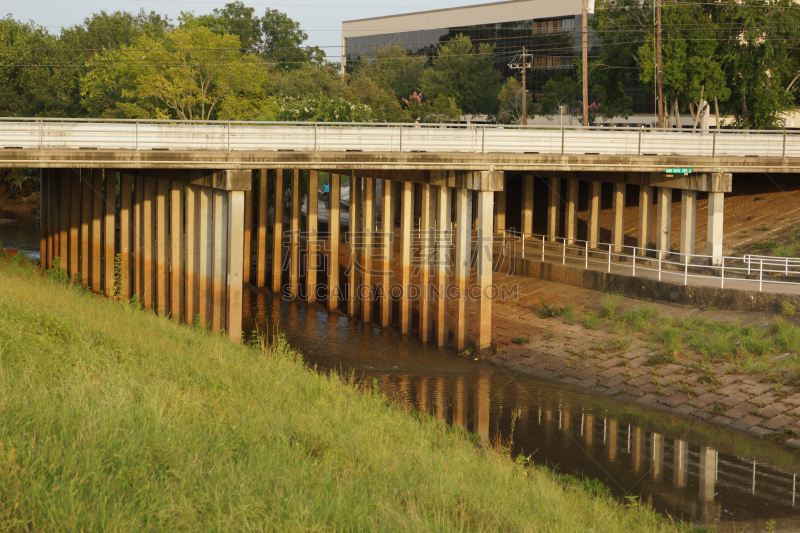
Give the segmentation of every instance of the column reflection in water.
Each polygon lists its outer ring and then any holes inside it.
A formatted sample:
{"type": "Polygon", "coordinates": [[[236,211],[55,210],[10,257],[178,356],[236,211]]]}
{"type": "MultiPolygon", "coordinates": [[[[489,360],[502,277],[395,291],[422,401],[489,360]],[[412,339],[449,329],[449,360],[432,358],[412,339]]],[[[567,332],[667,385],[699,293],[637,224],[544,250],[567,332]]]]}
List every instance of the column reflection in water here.
{"type": "Polygon", "coordinates": [[[453,423],[466,428],[467,417],[466,416],[466,396],[465,379],[463,376],[459,376],[456,380],[455,389],[452,400],[453,412],[453,423]]]}
{"type": "Polygon", "coordinates": [[[614,463],[616,460],[617,434],[618,434],[617,421],[613,419],[608,420],[607,435],[607,455],[609,463],[614,463]]]}
{"type": "Polygon", "coordinates": [[[677,488],[682,488],[686,485],[688,469],[688,443],[683,440],[677,439],[674,441],[673,454],[673,486],[677,488]]]}
{"type": "Polygon", "coordinates": [[[638,427],[633,427],[632,431],[630,448],[631,450],[631,467],[634,473],[639,473],[641,468],[641,456],[643,440],[643,430],[638,427]]]}
{"type": "Polygon", "coordinates": [[[480,436],[483,447],[487,447],[490,445],[489,432],[490,398],[490,375],[485,372],[480,372],[478,379],[478,387],[475,406],[475,424],[474,422],[475,432],[480,436]]]}
{"type": "Polygon", "coordinates": [[[430,412],[430,408],[428,394],[428,378],[420,378],[416,380],[417,408],[421,413],[426,414],[430,412]]]}
{"type": "Polygon", "coordinates": [[[447,387],[444,378],[440,377],[436,379],[435,391],[436,415],[438,420],[443,421],[447,421],[447,402],[446,404],[447,387]]]}
{"type": "Polygon", "coordinates": [[[652,479],[657,482],[661,482],[663,478],[663,468],[664,446],[664,436],[657,433],[653,433],[651,439],[651,471],[652,479]]]}
{"type": "Polygon", "coordinates": [[[699,459],[699,497],[701,509],[700,515],[700,519],[706,522],[718,519],[722,507],[714,504],[715,496],[716,468],[717,464],[717,451],[710,447],[701,447],[699,459]]]}

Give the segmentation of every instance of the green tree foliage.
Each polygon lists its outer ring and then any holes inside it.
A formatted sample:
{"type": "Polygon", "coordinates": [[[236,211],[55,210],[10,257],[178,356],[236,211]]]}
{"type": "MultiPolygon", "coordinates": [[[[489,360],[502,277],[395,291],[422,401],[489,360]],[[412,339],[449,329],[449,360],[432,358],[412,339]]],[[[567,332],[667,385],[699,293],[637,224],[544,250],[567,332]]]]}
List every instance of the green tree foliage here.
{"type": "Polygon", "coordinates": [[[502,83],[502,73],[494,67],[494,46],[485,42],[473,47],[470,37],[460,34],[450,41],[440,46],[434,59],[432,67],[425,69],[421,82],[423,92],[434,99],[440,95],[453,98],[462,113],[496,115],[499,105],[498,96],[502,83]]]}
{"type": "Polygon", "coordinates": [[[543,87],[545,96],[539,105],[539,115],[546,117],[551,120],[559,116],[559,106],[564,105],[569,105],[572,110],[581,109],[581,105],[579,98],[582,93],[582,83],[566,76],[560,80],[552,79],[547,82],[543,87]]]}
{"type": "Polygon", "coordinates": [[[499,103],[499,108],[497,118],[498,122],[510,124],[521,124],[523,117],[523,98],[527,98],[526,107],[526,113],[528,117],[534,116],[534,107],[531,95],[523,90],[522,84],[514,78],[509,78],[503,86],[498,95],[499,103]]]}
{"type": "Polygon", "coordinates": [[[409,119],[414,122],[427,123],[449,123],[457,121],[460,117],[461,111],[458,107],[455,98],[442,94],[438,95],[432,99],[424,99],[421,94],[415,92],[406,99],[403,99],[409,119]]]}
{"type": "Polygon", "coordinates": [[[342,98],[330,98],[321,96],[309,96],[299,99],[288,97],[280,99],[278,103],[279,107],[278,120],[295,121],[340,122],[371,122],[374,116],[369,106],[362,104],[354,104],[342,98]]]}
{"type": "Polygon", "coordinates": [[[226,34],[220,35],[203,26],[192,29],[184,28],[173,30],[163,40],[142,36],[130,47],[98,54],[91,63],[109,65],[107,69],[95,68],[83,79],[82,91],[87,107],[93,108],[98,99],[113,93],[117,95],[115,101],[104,107],[104,115],[149,118],[177,118],[187,120],[205,120],[217,118],[259,118],[275,110],[274,104],[265,98],[265,88],[268,83],[268,68],[259,56],[240,53],[238,36],[226,34]]]}

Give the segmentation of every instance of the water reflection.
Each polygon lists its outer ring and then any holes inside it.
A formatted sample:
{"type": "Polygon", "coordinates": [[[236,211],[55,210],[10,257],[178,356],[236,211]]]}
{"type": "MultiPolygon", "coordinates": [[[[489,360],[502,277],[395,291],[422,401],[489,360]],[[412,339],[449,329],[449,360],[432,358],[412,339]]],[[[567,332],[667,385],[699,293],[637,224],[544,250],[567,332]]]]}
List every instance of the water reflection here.
{"type": "Polygon", "coordinates": [[[278,326],[311,363],[325,369],[353,369],[370,384],[376,379],[380,391],[393,401],[405,403],[448,423],[460,425],[477,434],[485,447],[498,437],[508,439],[513,420],[515,452],[531,455],[535,463],[550,465],[560,471],[595,477],[605,482],[616,496],[634,495],[651,500],[658,509],[702,524],[715,525],[723,531],[748,525],[760,530],[768,519],[775,519],[779,531],[800,531],[796,493],[796,472],[800,471],[800,455],[794,450],[725,430],[647,410],[559,383],[514,373],[489,363],[466,360],[408,337],[325,312],[322,307],[283,302],[266,294],[250,292],[245,295],[245,327],[267,330],[278,326]],[[519,418],[514,420],[515,409],[519,409],[519,418]]]}

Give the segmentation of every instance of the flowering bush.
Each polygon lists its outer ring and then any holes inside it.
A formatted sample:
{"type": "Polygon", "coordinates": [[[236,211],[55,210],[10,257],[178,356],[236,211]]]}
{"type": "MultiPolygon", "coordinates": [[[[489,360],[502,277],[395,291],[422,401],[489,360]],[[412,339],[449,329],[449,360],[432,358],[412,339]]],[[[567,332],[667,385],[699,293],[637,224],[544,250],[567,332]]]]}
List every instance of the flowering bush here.
{"type": "Polygon", "coordinates": [[[301,99],[289,97],[283,97],[278,100],[279,109],[278,120],[287,121],[349,122],[374,122],[374,113],[369,106],[362,104],[353,104],[342,98],[333,99],[321,96],[308,95],[301,99]]]}
{"type": "Polygon", "coordinates": [[[454,98],[441,95],[437,96],[434,100],[427,100],[423,99],[422,93],[415,92],[406,99],[403,97],[402,102],[404,103],[412,121],[426,123],[445,123],[458,121],[460,115],[460,111],[456,103],[454,98]]]}

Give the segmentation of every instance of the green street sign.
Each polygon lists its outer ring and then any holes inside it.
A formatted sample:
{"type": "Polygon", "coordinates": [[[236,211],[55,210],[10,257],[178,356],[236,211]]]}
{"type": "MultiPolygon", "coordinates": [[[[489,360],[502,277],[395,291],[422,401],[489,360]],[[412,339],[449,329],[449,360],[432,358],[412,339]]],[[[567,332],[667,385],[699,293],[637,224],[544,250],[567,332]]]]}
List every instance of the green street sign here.
{"type": "Polygon", "coordinates": [[[690,168],[666,168],[664,173],[671,174],[688,174],[692,173],[692,169],[690,168]]]}

